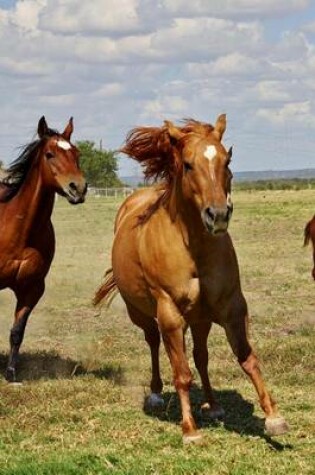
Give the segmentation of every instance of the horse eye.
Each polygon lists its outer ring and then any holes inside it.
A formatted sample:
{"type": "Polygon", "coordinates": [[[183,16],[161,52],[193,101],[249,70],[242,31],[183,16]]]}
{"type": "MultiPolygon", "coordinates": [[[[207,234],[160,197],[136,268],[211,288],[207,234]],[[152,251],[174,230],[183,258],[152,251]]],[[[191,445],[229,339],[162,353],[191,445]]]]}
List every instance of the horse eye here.
{"type": "Polygon", "coordinates": [[[184,162],[184,168],[185,172],[186,172],[193,169],[192,165],[188,162],[184,162]]]}
{"type": "Polygon", "coordinates": [[[53,158],[54,156],[54,154],[50,152],[46,152],[45,155],[46,158],[49,159],[53,158]]]}

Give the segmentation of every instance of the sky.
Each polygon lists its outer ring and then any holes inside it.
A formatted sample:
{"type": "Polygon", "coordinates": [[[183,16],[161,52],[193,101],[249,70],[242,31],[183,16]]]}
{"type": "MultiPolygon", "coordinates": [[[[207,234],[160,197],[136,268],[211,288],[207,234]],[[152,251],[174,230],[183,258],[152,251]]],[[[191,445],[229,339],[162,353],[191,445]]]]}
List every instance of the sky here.
{"type": "MultiPolygon", "coordinates": [[[[51,128],[63,129],[70,116],[74,117],[75,130],[73,140],[91,140],[104,148],[117,149],[122,145],[128,131],[138,125],[161,125],[165,119],[180,123],[180,119],[189,117],[213,124],[219,114],[226,113],[228,123],[224,141],[227,147],[234,145],[232,171],[246,171],[315,168],[315,0],[94,0],[90,2],[79,0],[0,0],[0,160],[9,163],[18,153],[18,147],[29,142],[34,138],[39,118],[44,115],[51,128]]],[[[119,159],[120,175],[125,176],[141,173],[132,159],[119,159]]]]}

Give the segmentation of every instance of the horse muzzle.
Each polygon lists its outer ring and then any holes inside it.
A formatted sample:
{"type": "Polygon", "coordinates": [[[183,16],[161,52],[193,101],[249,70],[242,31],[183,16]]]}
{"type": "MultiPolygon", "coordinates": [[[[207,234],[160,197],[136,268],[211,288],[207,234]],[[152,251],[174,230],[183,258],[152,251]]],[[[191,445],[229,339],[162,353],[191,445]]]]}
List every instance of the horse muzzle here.
{"type": "Polygon", "coordinates": [[[84,202],[87,191],[87,185],[86,181],[78,183],[77,183],[73,181],[63,188],[63,189],[65,196],[70,204],[79,204],[84,202]]]}
{"type": "Polygon", "coordinates": [[[223,234],[227,231],[229,222],[233,212],[233,204],[228,204],[227,206],[218,208],[214,207],[209,207],[204,209],[201,214],[202,220],[208,232],[213,235],[218,235],[223,234]]]}

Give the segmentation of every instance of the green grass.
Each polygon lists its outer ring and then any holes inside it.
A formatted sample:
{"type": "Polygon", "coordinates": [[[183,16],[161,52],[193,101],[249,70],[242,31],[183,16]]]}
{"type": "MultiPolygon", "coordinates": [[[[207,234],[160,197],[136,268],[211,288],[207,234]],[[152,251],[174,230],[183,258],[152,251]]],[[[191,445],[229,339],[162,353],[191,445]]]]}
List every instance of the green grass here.
{"type": "MultiPolygon", "coordinates": [[[[315,190],[236,192],[234,196],[235,211],[230,230],[238,254],[243,288],[251,313],[251,340],[261,359],[265,378],[292,430],[284,436],[270,439],[263,432],[263,414],[258,405],[254,389],[238,367],[221,329],[215,326],[209,339],[209,367],[211,379],[226,413],[225,422],[209,425],[200,419],[199,410],[202,394],[191,354],[191,341],[188,334],[188,356],[196,381],[191,393],[193,409],[204,438],[203,446],[182,447],[179,404],[172,385],[171,369],[163,349],[160,356],[164,383],[165,410],[159,416],[146,413],[143,408],[144,398],[149,393],[150,357],[142,333],[130,323],[121,300],[117,297],[109,310],[94,310],[91,299],[109,262],[114,218],[119,202],[114,200],[89,198],[86,204],[73,208],[60,198],[53,215],[57,239],[57,252],[47,283],[46,293],[30,319],[21,355],[18,373],[23,380],[23,386],[10,386],[0,377],[0,475],[179,474],[261,475],[270,474],[314,474],[315,460],[315,378],[314,283],[311,279],[311,250],[302,248],[304,224],[314,213],[315,190]]],[[[8,350],[8,338],[15,301],[8,290],[1,293],[0,371],[3,376],[8,350]]]]}

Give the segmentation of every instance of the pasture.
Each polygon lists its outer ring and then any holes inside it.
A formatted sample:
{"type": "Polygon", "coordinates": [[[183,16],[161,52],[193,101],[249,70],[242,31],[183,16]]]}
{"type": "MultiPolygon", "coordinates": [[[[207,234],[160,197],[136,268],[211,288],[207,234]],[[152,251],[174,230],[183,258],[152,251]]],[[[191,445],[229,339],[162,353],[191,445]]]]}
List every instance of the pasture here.
{"type": "Polygon", "coordinates": [[[195,376],[195,384],[191,391],[194,413],[205,439],[203,445],[183,447],[180,426],[180,410],[173,386],[170,365],[162,348],[161,365],[164,384],[165,409],[159,415],[147,414],[143,409],[144,396],[149,393],[150,367],[149,351],[142,334],[127,318],[123,303],[117,296],[109,310],[92,308],[91,299],[109,262],[114,218],[120,199],[88,197],[86,203],[75,208],[58,198],[53,217],[57,239],[56,255],[47,282],[46,293],[34,311],[29,321],[18,367],[18,377],[24,381],[22,386],[10,386],[3,378],[8,352],[8,339],[13,313],[13,298],[8,290],[0,293],[1,330],[0,337],[0,474],[12,475],[163,474],[216,474],[225,475],[278,474],[313,474],[315,465],[315,392],[314,388],[315,334],[314,282],[311,277],[311,249],[302,249],[304,224],[314,215],[315,190],[293,191],[235,191],[233,196],[235,209],[230,228],[240,265],[242,285],[251,316],[251,342],[261,358],[265,379],[291,429],[285,436],[269,439],[263,432],[263,415],[253,388],[235,361],[222,330],[214,326],[209,338],[210,376],[218,398],[227,413],[223,423],[209,424],[197,417],[202,396],[198,377],[193,364],[190,337],[187,333],[187,348],[191,368],[195,376]]]}

